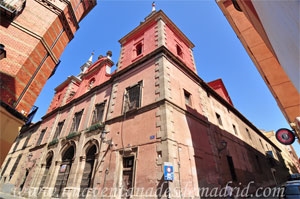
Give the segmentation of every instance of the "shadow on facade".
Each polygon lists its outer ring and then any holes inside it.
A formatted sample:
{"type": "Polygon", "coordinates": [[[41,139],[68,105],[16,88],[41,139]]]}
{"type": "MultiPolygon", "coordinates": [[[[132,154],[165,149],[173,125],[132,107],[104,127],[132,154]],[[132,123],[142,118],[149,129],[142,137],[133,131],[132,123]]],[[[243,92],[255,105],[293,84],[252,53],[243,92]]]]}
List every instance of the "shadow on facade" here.
{"type": "MultiPolygon", "coordinates": [[[[263,154],[241,139],[211,123],[202,115],[194,109],[186,105],[187,111],[192,114],[186,114],[186,118],[189,128],[192,140],[194,150],[195,162],[199,187],[225,187],[227,182],[232,181],[234,186],[239,186],[239,182],[246,187],[249,182],[254,181],[252,188],[254,189],[261,186],[275,186],[284,182],[288,179],[289,173],[280,152],[276,151],[276,155],[280,161],[278,161],[267,154],[263,154]],[[224,141],[228,144],[224,147],[224,141]]],[[[260,147],[253,135],[251,141],[255,146],[260,147]]],[[[247,140],[242,133],[243,128],[240,128],[238,132],[240,137],[247,140]]]]}
{"type": "Polygon", "coordinates": [[[0,85],[1,101],[2,101],[7,104],[11,106],[13,106],[17,99],[16,98],[13,94],[16,93],[15,82],[14,77],[11,76],[2,72],[0,72],[0,85]]]}

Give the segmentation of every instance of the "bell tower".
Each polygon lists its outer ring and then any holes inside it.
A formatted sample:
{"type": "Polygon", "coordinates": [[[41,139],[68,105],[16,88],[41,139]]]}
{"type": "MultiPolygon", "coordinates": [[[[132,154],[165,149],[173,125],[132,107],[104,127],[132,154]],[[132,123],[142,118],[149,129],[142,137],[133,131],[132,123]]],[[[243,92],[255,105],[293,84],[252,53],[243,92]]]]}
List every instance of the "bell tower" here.
{"type": "Polygon", "coordinates": [[[180,60],[190,69],[195,73],[197,73],[192,50],[194,45],[182,32],[167,16],[162,10],[156,11],[154,2],[153,4],[151,12],[138,27],[137,27],[121,39],[119,41],[121,45],[121,51],[118,64],[118,70],[121,70],[129,66],[133,63],[144,57],[150,53],[163,46],[166,48],[175,56],[180,60]]]}

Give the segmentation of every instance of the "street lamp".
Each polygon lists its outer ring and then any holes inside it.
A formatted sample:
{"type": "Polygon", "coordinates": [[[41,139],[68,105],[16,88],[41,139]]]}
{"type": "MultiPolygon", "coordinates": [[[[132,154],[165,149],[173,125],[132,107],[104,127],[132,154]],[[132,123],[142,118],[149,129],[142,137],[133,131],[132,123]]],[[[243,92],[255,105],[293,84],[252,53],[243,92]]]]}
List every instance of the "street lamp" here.
{"type": "Polygon", "coordinates": [[[218,151],[219,153],[226,148],[227,148],[227,142],[223,140],[221,142],[221,147],[218,148],[218,151]]]}
{"type": "Polygon", "coordinates": [[[6,50],[4,48],[6,47],[2,44],[0,44],[0,60],[4,58],[6,58],[6,50]]]}

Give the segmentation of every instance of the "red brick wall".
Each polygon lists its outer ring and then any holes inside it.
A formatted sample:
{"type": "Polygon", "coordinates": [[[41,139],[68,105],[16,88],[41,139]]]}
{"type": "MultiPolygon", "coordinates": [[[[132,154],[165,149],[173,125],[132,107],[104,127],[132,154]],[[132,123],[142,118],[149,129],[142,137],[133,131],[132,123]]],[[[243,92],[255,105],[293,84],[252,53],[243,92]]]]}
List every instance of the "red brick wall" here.
{"type": "MultiPolygon", "coordinates": [[[[22,13],[11,22],[6,18],[1,16],[0,27],[0,43],[4,45],[8,56],[0,61],[1,69],[0,68],[1,78],[1,100],[12,106],[19,100],[19,103],[15,107],[19,112],[24,111],[28,114],[35,101],[50,75],[66,46],[72,38],[68,37],[66,32],[62,33],[54,46],[50,49],[53,44],[58,37],[63,27],[63,22],[67,28],[69,24],[71,35],[75,33],[78,27],[72,17],[72,12],[66,3],[57,1],[50,1],[65,14],[65,19],[71,19],[67,21],[61,20],[64,18],[58,16],[59,10],[44,6],[33,0],[28,0],[22,13]],[[40,67],[35,77],[31,80],[32,77],[46,55],[49,48],[54,57],[48,56],[45,62],[40,67]],[[28,84],[28,90],[23,90],[28,84]]],[[[87,14],[91,8],[96,5],[92,2],[86,2],[86,10],[76,11],[76,16],[77,20],[87,14]]],[[[75,3],[72,0],[73,9],[75,3]]]]}

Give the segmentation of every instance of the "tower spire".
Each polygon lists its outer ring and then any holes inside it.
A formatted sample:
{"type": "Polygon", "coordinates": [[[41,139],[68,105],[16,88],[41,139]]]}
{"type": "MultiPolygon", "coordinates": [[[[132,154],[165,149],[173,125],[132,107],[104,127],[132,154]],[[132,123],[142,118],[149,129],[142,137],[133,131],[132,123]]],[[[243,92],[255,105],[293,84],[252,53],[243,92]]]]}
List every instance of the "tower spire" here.
{"type": "Polygon", "coordinates": [[[152,6],[152,12],[155,12],[156,10],[155,5],[155,1],[153,1],[152,6]]]}
{"type": "Polygon", "coordinates": [[[80,75],[79,73],[78,77],[81,78],[82,74],[91,66],[93,62],[92,61],[94,53],[94,50],[91,54],[91,55],[87,62],[83,64],[80,68],[81,70],[80,75]]]}

